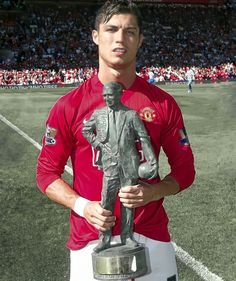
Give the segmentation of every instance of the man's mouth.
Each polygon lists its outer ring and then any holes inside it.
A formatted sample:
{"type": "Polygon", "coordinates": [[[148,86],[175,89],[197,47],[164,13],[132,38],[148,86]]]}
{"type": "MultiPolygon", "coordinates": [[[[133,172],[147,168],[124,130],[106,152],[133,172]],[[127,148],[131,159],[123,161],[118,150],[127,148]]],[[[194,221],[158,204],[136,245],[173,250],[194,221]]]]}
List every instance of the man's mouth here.
{"type": "Polygon", "coordinates": [[[120,54],[121,55],[126,53],[126,49],[124,48],[116,48],[112,50],[114,51],[113,52],[117,54],[120,54]]]}

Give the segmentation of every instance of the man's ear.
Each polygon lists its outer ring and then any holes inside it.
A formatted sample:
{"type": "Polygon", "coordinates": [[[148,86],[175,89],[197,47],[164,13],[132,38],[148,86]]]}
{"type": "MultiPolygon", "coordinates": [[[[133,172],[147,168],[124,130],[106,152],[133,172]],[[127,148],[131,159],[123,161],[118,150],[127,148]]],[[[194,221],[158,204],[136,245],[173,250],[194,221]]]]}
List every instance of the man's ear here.
{"type": "Polygon", "coordinates": [[[92,33],[92,37],[93,41],[97,46],[98,44],[98,31],[97,30],[93,30],[92,33]]]}
{"type": "Polygon", "coordinates": [[[138,47],[140,48],[143,42],[144,38],[143,34],[140,34],[140,37],[138,47]]]}

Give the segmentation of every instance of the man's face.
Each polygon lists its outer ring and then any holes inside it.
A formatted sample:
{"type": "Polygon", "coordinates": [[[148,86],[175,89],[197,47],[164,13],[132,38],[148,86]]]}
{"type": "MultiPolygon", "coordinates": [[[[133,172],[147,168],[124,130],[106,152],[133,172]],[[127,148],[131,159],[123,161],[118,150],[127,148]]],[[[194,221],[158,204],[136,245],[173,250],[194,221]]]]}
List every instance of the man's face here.
{"type": "Polygon", "coordinates": [[[103,97],[108,107],[112,107],[118,105],[120,102],[121,93],[119,91],[115,91],[111,89],[105,89],[103,93],[103,97]]]}
{"type": "Polygon", "coordinates": [[[131,14],[119,14],[117,15],[113,15],[110,20],[106,23],[101,23],[98,31],[94,30],[92,36],[93,34],[93,41],[98,45],[99,49],[99,60],[100,64],[105,65],[119,69],[129,67],[130,65],[134,66],[136,61],[136,54],[138,49],[142,42],[143,37],[140,35],[136,17],[131,14]]]}

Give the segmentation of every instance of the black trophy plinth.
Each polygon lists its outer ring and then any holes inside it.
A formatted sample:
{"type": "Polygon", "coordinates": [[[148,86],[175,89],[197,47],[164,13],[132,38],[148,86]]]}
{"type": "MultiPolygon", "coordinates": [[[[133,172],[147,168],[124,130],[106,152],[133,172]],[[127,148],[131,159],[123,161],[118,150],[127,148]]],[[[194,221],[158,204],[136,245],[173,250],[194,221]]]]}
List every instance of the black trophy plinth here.
{"type": "Polygon", "coordinates": [[[139,277],[145,275],[148,270],[147,263],[146,252],[144,247],[140,245],[136,247],[131,247],[124,245],[118,244],[100,252],[99,253],[93,252],[92,255],[94,278],[98,280],[106,280],[110,281],[119,280],[126,280],[139,277]]]}

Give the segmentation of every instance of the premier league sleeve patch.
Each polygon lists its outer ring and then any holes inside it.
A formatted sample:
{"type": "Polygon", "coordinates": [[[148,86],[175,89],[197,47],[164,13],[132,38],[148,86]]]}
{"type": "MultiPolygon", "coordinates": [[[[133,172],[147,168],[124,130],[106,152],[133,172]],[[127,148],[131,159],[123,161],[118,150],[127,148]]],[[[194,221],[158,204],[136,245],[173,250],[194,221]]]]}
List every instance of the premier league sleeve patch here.
{"type": "Polygon", "coordinates": [[[180,144],[185,146],[189,146],[189,141],[186,130],[183,126],[183,128],[179,130],[180,138],[180,144]]]}
{"type": "Polygon", "coordinates": [[[53,128],[49,126],[46,127],[45,138],[45,145],[55,145],[56,143],[56,139],[57,129],[53,128]]]}

